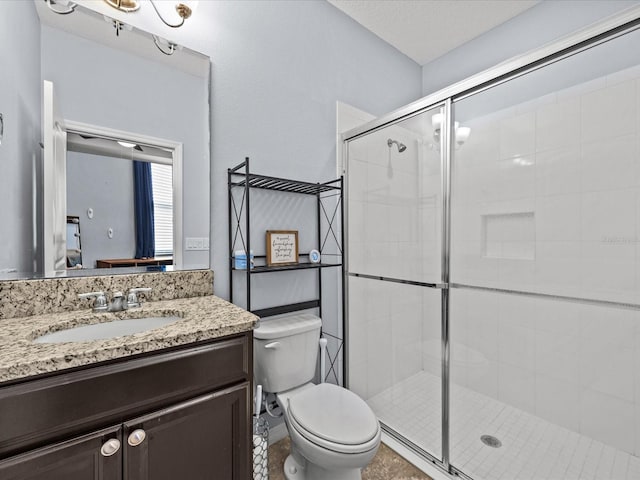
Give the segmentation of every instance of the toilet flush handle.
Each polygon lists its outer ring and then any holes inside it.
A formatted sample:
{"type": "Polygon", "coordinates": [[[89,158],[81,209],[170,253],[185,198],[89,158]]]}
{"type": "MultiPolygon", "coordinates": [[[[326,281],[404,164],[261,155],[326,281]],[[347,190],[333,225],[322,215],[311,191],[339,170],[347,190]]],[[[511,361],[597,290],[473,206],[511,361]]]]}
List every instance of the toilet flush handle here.
{"type": "Polygon", "coordinates": [[[266,344],[264,347],[266,349],[276,349],[280,347],[281,343],[277,341],[266,344]]]}

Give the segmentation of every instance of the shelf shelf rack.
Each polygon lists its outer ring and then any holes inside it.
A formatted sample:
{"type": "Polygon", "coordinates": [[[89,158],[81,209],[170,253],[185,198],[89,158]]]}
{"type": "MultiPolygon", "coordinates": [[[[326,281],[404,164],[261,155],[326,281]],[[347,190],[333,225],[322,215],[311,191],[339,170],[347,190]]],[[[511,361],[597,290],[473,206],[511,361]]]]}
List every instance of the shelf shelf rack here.
{"type": "MultiPolygon", "coordinates": [[[[246,309],[261,317],[266,317],[308,309],[317,308],[322,319],[322,271],[327,268],[340,268],[342,273],[339,277],[341,296],[340,321],[344,330],[344,323],[346,303],[344,282],[346,266],[343,261],[344,227],[343,177],[323,183],[314,183],[250,173],[250,161],[248,156],[243,162],[228,170],[229,263],[230,300],[234,303],[234,274],[244,274],[246,285],[246,309]],[[251,189],[259,189],[313,196],[316,196],[317,246],[322,258],[333,257],[331,262],[324,261],[317,264],[309,263],[309,253],[299,253],[300,263],[293,265],[273,266],[257,265],[253,268],[241,269],[234,269],[234,251],[241,248],[249,256],[251,249],[251,189]],[[317,273],[317,297],[306,301],[275,306],[253,310],[251,300],[251,279],[253,275],[274,273],[295,270],[311,270],[317,273]],[[324,254],[329,246],[334,246],[336,253],[324,254]],[[237,200],[233,192],[242,189],[242,193],[237,200]],[[323,218],[326,222],[324,232],[322,225],[323,218]]],[[[339,379],[335,369],[338,358],[343,348],[343,339],[322,332],[338,341],[337,351],[329,355],[330,366],[326,376],[334,374],[337,384],[339,379]]],[[[253,259],[260,263],[266,262],[266,255],[255,255],[253,259]]]]}

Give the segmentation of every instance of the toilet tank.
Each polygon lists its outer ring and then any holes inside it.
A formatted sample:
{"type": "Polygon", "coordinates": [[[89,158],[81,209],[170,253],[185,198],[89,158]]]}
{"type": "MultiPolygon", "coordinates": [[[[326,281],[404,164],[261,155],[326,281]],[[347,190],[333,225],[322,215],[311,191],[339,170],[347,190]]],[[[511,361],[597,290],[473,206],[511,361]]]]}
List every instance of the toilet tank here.
{"type": "Polygon", "coordinates": [[[264,391],[276,393],[288,390],[312,381],[315,375],[319,347],[318,343],[321,329],[321,319],[313,314],[305,313],[298,313],[271,317],[260,321],[260,327],[254,329],[254,370],[255,382],[262,385],[264,391]]]}

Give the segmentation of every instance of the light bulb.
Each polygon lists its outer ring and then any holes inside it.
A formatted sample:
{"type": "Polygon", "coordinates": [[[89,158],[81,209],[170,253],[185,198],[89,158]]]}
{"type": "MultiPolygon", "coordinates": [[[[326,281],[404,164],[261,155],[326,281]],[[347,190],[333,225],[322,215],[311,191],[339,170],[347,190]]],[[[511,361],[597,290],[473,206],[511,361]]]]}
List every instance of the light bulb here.
{"type": "Polygon", "coordinates": [[[432,126],[435,130],[439,130],[441,127],[443,114],[441,113],[437,113],[432,116],[432,126]]]}
{"type": "Polygon", "coordinates": [[[179,0],[175,6],[176,10],[181,17],[185,19],[191,17],[195,11],[197,7],[199,2],[196,0],[179,0]]]}
{"type": "Polygon", "coordinates": [[[456,142],[458,145],[462,145],[469,138],[470,132],[471,131],[470,127],[466,127],[462,126],[463,127],[457,127],[456,129],[455,138],[456,142]]]}

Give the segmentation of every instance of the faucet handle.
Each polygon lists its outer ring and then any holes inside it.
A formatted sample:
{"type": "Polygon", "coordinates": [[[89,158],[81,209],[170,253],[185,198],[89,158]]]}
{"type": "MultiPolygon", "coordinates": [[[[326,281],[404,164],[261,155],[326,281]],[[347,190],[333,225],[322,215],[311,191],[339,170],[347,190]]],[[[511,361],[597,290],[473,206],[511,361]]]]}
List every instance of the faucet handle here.
{"type": "Polygon", "coordinates": [[[103,291],[95,291],[97,292],[92,292],[80,294],[77,296],[81,299],[95,298],[93,305],[93,311],[106,311],[108,307],[107,306],[107,300],[105,295],[103,291]]]}
{"type": "Polygon", "coordinates": [[[129,289],[127,299],[127,304],[128,308],[133,308],[140,307],[142,302],[138,299],[138,293],[144,293],[153,291],[150,287],[140,287],[138,288],[133,288],[129,289]]]}

